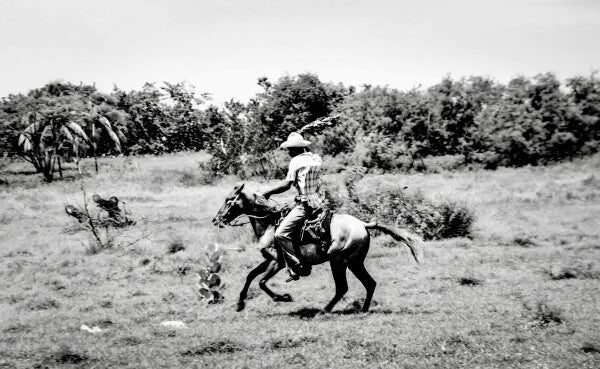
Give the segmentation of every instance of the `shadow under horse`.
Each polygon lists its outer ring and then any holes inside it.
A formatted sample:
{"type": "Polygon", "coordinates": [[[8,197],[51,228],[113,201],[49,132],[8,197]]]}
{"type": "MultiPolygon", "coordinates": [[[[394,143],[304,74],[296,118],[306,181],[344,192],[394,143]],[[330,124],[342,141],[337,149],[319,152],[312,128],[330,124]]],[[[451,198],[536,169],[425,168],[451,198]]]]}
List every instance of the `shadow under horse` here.
{"type": "MultiPolygon", "coordinates": [[[[350,215],[337,213],[332,216],[330,227],[330,246],[324,251],[317,243],[303,243],[298,249],[297,255],[302,263],[314,265],[329,261],[335,284],[336,293],[324,310],[329,313],[348,290],[346,272],[348,268],[366,288],[366,296],[362,309],[363,313],[368,311],[376,285],[375,281],[367,271],[364,264],[370,245],[370,236],[368,230],[375,229],[387,234],[406,245],[417,262],[424,256],[421,242],[405,230],[395,230],[375,222],[366,223],[350,215]]],[[[267,287],[267,282],[286,266],[282,251],[274,245],[274,237],[277,223],[282,216],[282,209],[271,205],[262,195],[244,191],[244,184],[234,186],[233,191],[227,196],[224,203],[212,220],[214,225],[222,227],[242,216],[247,216],[260,245],[261,252],[265,260],[248,274],[237,304],[237,311],[243,310],[249,286],[256,277],[262,274],[258,285],[275,301],[288,302],[292,300],[290,294],[277,294],[267,287]]]]}

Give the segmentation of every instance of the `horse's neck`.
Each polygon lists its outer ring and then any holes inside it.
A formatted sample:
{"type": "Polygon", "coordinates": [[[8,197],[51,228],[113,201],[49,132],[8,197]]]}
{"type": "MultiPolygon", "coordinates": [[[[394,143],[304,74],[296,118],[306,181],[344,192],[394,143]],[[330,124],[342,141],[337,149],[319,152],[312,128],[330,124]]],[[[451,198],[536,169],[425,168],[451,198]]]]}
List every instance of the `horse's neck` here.
{"type": "Polygon", "coordinates": [[[251,217],[249,218],[250,222],[256,237],[259,238],[264,234],[269,226],[273,224],[273,222],[268,220],[270,220],[271,219],[266,219],[264,220],[251,217]]]}
{"type": "MultiPolygon", "coordinates": [[[[264,234],[268,227],[275,224],[277,220],[277,216],[278,210],[274,207],[267,205],[266,203],[260,204],[251,200],[250,199],[248,206],[248,215],[255,234],[258,239],[264,234]]],[[[246,196],[246,198],[251,199],[254,197],[252,196],[246,196]]]]}

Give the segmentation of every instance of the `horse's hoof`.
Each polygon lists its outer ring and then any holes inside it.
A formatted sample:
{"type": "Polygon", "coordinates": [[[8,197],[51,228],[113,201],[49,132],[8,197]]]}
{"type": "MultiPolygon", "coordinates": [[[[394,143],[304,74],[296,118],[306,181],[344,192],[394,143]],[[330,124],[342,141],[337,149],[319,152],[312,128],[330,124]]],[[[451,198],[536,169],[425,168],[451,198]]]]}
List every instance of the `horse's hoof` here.
{"type": "Polygon", "coordinates": [[[287,294],[282,294],[284,295],[279,295],[274,298],[275,301],[280,302],[291,302],[292,300],[292,299],[291,295],[287,294]]]}
{"type": "Polygon", "coordinates": [[[240,301],[237,303],[236,312],[240,312],[240,311],[244,310],[245,306],[245,303],[242,301],[240,301]]]}
{"type": "Polygon", "coordinates": [[[322,317],[326,317],[331,315],[331,310],[318,310],[320,311],[316,312],[315,316],[322,317]]]}

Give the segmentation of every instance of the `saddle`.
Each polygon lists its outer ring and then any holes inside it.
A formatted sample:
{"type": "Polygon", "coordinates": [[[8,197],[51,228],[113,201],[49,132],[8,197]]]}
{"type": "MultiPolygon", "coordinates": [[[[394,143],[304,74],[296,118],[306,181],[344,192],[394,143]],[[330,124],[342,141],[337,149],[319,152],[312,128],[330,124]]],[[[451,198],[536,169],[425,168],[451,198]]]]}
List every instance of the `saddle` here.
{"type": "MultiPolygon", "coordinates": [[[[299,241],[294,243],[299,246],[310,243],[317,245],[320,253],[326,253],[331,243],[330,225],[333,213],[329,207],[324,206],[313,211],[305,221],[304,224],[296,234],[294,238],[299,241]]],[[[287,207],[281,210],[281,215],[277,223],[277,227],[281,221],[290,211],[292,207],[287,207]]]]}
{"type": "Polygon", "coordinates": [[[326,252],[331,242],[330,225],[333,213],[327,206],[316,210],[305,222],[300,233],[300,244],[312,241],[319,241],[322,248],[323,248],[326,252]]]}

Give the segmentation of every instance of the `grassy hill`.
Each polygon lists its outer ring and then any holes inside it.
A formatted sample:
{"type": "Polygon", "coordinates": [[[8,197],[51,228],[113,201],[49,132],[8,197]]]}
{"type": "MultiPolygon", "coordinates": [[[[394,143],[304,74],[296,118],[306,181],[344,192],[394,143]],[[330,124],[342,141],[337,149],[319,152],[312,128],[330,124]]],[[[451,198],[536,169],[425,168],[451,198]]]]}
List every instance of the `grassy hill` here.
{"type": "MultiPolygon", "coordinates": [[[[371,311],[367,315],[356,312],[365,290],[349,273],[349,292],[330,315],[317,314],[335,293],[327,264],[315,267],[312,276],[287,284],[284,272],[272,279],[273,290],[292,294],[291,303],[274,303],[253,284],[246,310],[237,314],[233,308],[247,272],[261,260],[248,227],[218,229],[209,222],[237,179],[224,178],[213,184],[198,169],[198,162],[207,159],[201,154],[180,154],[159,157],[102,159],[99,175],[85,175],[84,185],[89,197],[94,193],[121,198],[138,223],[132,228],[114,233],[114,248],[95,252],[89,232],[64,213],[64,204],[83,204],[81,182],[72,168],[64,181],[46,184],[23,163],[14,162],[0,170],[0,367],[170,367],[366,367],[599,367],[600,355],[600,155],[548,167],[406,175],[367,175],[358,185],[363,192],[401,185],[432,198],[448,198],[462,202],[475,211],[474,237],[426,242],[427,262],[417,266],[406,251],[383,237],[374,238],[366,266],[378,283],[371,311]],[[205,264],[204,249],[214,241],[227,249],[224,260],[225,302],[207,306],[193,293],[193,272],[205,264]],[[187,328],[162,327],[161,321],[182,320],[187,328]],[[92,334],[79,328],[84,324],[103,330],[92,334]]],[[[334,189],[341,184],[340,174],[329,174],[326,179],[334,189]]],[[[259,191],[269,184],[250,180],[245,186],[259,191]]],[[[84,162],[84,174],[93,171],[93,162],[84,162]]]]}

